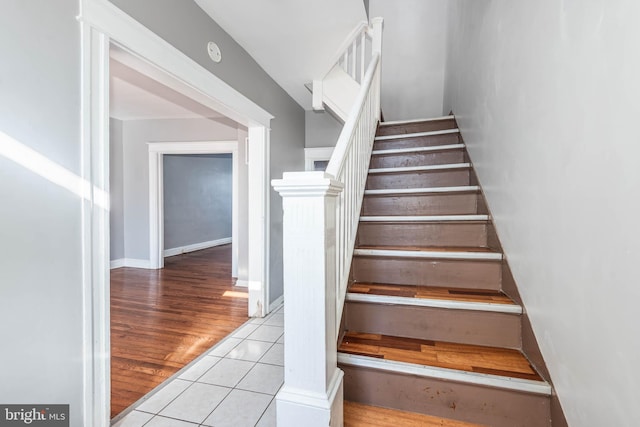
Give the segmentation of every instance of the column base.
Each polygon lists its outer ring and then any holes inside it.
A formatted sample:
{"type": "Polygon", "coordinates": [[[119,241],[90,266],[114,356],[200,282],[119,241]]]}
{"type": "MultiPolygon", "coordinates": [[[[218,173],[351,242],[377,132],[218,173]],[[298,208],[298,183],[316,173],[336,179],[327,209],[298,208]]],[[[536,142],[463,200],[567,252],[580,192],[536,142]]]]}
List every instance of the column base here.
{"type": "Polygon", "coordinates": [[[309,427],[343,427],[343,380],[344,372],[337,368],[326,394],[319,394],[289,387],[285,384],[276,396],[277,427],[298,427],[302,426],[309,427]]]}

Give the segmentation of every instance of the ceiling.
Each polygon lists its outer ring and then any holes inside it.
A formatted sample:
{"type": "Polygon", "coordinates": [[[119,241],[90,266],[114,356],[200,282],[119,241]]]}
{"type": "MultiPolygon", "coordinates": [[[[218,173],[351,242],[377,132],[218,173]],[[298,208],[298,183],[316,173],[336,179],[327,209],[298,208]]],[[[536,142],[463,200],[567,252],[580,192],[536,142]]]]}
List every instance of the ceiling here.
{"type": "Polygon", "coordinates": [[[110,117],[123,120],[204,118],[222,118],[222,115],[182,94],[135,70],[123,64],[112,57],[110,61],[110,117]]]}
{"type": "Polygon", "coordinates": [[[290,95],[305,109],[311,110],[311,95],[304,85],[315,79],[322,78],[331,67],[329,63],[350,32],[361,22],[367,20],[364,4],[362,0],[291,0],[266,1],[246,0],[195,0],[197,4],[252,56],[255,61],[290,95]]]}

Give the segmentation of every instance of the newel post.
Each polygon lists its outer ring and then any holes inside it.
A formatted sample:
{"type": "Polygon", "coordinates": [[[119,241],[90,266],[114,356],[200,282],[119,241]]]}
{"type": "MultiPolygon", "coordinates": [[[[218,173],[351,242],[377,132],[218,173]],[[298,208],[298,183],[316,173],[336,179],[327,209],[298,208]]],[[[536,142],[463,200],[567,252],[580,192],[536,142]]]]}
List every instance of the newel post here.
{"type": "Polygon", "coordinates": [[[343,185],[324,172],[292,172],[283,174],[283,179],[272,181],[273,188],[283,197],[283,242],[285,342],[284,385],[276,397],[277,411],[277,426],[282,427],[338,427],[343,425],[343,372],[337,367],[336,280],[336,202],[343,185]]]}

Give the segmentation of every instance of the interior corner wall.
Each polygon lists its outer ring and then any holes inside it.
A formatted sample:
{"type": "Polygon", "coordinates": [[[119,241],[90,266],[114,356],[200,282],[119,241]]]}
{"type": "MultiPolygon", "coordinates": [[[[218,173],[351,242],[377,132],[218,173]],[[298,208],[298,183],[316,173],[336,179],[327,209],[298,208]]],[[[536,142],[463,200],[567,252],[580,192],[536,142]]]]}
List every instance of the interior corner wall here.
{"type": "Polygon", "coordinates": [[[330,147],[335,147],[343,127],[343,124],[330,113],[326,111],[305,111],[305,148],[330,147]]]}
{"type": "Polygon", "coordinates": [[[589,427],[640,425],[640,412],[632,410],[640,393],[640,342],[637,338],[637,302],[640,297],[637,266],[640,255],[640,196],[640,177],[637,121],[640,114],[640,57],[638,53],[640,3],[626,0],[513,2],[505,0],[451,0],[445,109],[453,109],[493,214],[497,229],[569,425],[589,427]]]}
{"type": "Polygon", "coordinates": [[[381,106],[386,121],[436,117],[442,115],[443,105],[444,75],[446,56],[445,52],[447,29],[448,1],[437,0],[370,0],[370,17],[384,17],[382,60],[382,73],[381,106]]]}
{"type": "Polygon", "coordinates": [[[110,118],[109,125],[109,134],[110,140],[109,144],[110,168],[109,178],[110,182],[110,256],[111,261],[125,258],[124,241],[124,211],[123,160],[123,122],[114,118],[110,118]]]}
{"type": "Polygon", "coordinates": [[[80,180],[82,159],[80,139],[81,61],[79,10],[78,0],[40,1],[4,0],[0,16],[2,64],[0,68],[0,257],[0,341],[2,345],[2,362],[0,366],[0,403],[5,404],[70,404],[70,425],[79,426],[83,424],[84,400],[83,375],[85,363],[90,363],[84,357],[83,311],[82,212],[83,200],[78,194],[56,183],[61,182],[59,173],[73,181],[80,180]]]}
{"type": "Polygon", "coordinates": [[[128,120],[123,122],[123,178],[124,224],[124,241],[125,257],[129,259],[142,260],[149,260],[149,159],[148,142],[163,142],[233,140],[237,140],[237,129],[227,124],[210,119],[160,119],[158,120],[128,120]]]}
{"type": "MultiPolygon", "coordinates": [[[[305,121],[303,108],[292,99],[255,61],[252,57],[193,1],[171,0],[110,0],[110,1],[188,56],[264,109],[276,117],[271,121],[270,144],[270,178],[280,178],[284,171],[304,170],[304,155],[305,121]],[[212,62],[207,53],[206,44],[213,39],[221,49],[223,60],[219,63],[212,62]]],[[[282,200],[278,193],[270,188],[270,300],[273,301],[283,294],[282,246],[282,200]]]]}

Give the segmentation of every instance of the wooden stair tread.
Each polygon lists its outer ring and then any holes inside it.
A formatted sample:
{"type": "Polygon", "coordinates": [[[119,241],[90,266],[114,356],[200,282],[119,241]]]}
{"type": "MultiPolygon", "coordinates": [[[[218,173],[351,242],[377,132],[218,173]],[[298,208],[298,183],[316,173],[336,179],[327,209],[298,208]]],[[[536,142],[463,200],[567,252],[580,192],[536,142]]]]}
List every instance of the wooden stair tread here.
{"type": "Polygon", "coordinates": [[[458,143],[456,144],[449,144],[432,146],[418,147],[410,147],[391,149],[374,149],[372,152],[372,156],[392,155],[403,154],[409,154],[423,152],[436,152],[454,150],[463,150],[466,145],[458,143]]]}
{"type": "Polygon", "coordinates": [[[417,426],[428,427],[483,427],[478,424],[474,424],[416,413],[385,408],[367,405],[354,402],[344,401],[344,426],[347,427],[413,427],[417,426]]]}
{"type": "Polygon", "coordinates": [[[387,222],[392,223],[410,223],[423,222],[427,223],[446,222],[453,222],[462,223],[477,222],[486,223],[490,220],[488,215],[466,214],[468,215],[396,215],[360,216],[360,222],[374,222],[383,223],[387,222]]]}
{"type": "Polygon", "coordinates": [[[394,296],[409,298],[428,299],[434,299],[465,302],[476,302],[496,304],[515,305],[515,302],[503,293],[495,290],[469,289],[462,289],[441,287],[423,286],[412,286],[391,284],[373,283],[363,283],[354,283],[350,285],[349,292],[354,293],[371,295],[394,296]]]}
{"type": "Polygon", "coordinates": [[[421,187],[411,188],[396,188],[374,189],[366,189],[364,193],[365,197],[370,196],[396,197],[401,196],[409,196],[427,194],[445,194],[468,193],[479,193],[480,190],[478,186],[463,185],[461,186],[453,186],[433,187],[419,188],[421,187]]]}
{"type": "Polygon", "coordinates": [[[355,249],[378,250],[389,250],[425,252],[457,253],[458,252],[488,253],[499,253],[491,248],[481,247],[462,247],[440,246],[433,246],[429,247],[423,246],[419,247],[415,246],[388,246],[366,245],[357,245],[355,249]]]}
{"type": "Polygon", "coordinates": [[[374,334],[365,334],[347,330],[339,347],[339,352],[375,358],[475,373],[490,374],[503,377],[518,378],[536,381],[543,381],[523,354],[518,350],[438,341],[417,339],[374,334]]]}
{"type": "Polygon", "coordinates": [[[375,136],[375,141],[390,141],[404,139],[409,138],[413,139],[418,138],[426,138],[443,135],[454,134],[459,134],[460,132],[458,128],[449,128],[441,130],[424,131],[420,131],[409,133],[392,133],[387,135],[381,136],[375,136]]]}

